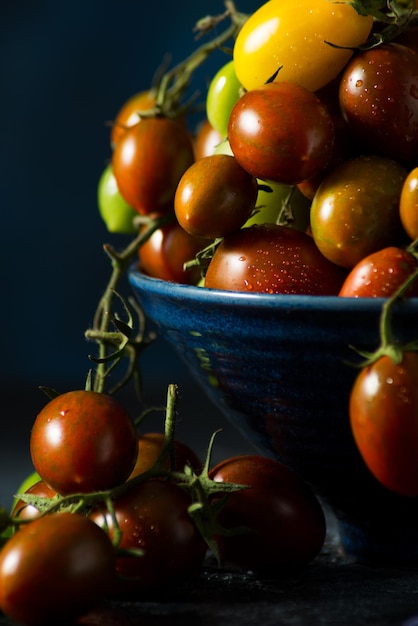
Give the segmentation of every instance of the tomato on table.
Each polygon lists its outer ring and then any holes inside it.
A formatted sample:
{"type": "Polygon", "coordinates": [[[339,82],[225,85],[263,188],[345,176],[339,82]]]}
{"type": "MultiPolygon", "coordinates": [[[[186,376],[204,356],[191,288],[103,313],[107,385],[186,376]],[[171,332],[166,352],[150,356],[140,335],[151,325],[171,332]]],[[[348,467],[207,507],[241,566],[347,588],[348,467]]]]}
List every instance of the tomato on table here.
{"type": "MultiPolygon", "coordinates": [[[[161,480],[148,480],[132,486],[114,500],[115,515],[122,533],[119,548],[126,550],[142,550],[144,554],[135,556],[125,555],[118,556],[116,566],[116,575],[110,594],[119,597],[138,597],[139,593],[178,583],[185,579],[195,576],[200,570],[207,547],[188,512],[191,499],[184,489],[175,483],[161,480]]],[[[99,507],[91,513],[90,518],[101,527],[107,528],[110,536],[114,537],[114,521],[107,509],[99,507]]]]}
{"type": "Polygon", "coordinates": [[[106,533],[90,520],[80,515],[68,513],[53,513],[32,521],[20,528],[7,542],[0,552],[0,609],[9,617],[16,622],[30,626],[56,623],[77,618],[95,606],[108,590],[114,575],[115,561],[115,554],[113,546],[106,533]]]}
{"type": "Polygon", "coordinates": [[[38,414],[33,425],[30,438],[30,452],[35,469],[46,483],[60,494],[82,493],[109,489],[125,481],[134,467],[137,456],[137,433],[133,422],[124,407],[112,395],[84,390],[74,390],[62,394],[49,401],[38,414]]]}
{"type": "Polygon", "coordinates": [[[209,471],[209,477],[219,483],[226,482],[243,485],[244,489],[226,495],[226,500],[217,517],[218,522],[225,528],[230,529],[239,528],[248,530],[234,536],[218,534],[215,538],[219,552],[222,561],[248,570],[278,572],[305,565],[317,556],[321,550],[325,539],[326,525],[324,514],[320,503],[311,489],[291,468],[281,463],[259,455],[241,455],[222,461],[209,471]]]}

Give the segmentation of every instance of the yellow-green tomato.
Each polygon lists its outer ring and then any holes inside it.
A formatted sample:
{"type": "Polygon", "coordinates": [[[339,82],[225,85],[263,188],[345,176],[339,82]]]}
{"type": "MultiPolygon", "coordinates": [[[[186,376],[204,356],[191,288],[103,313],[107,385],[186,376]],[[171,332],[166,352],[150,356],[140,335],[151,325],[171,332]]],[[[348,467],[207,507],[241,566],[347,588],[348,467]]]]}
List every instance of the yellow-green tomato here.
{"type": "Polygon", "coordinates": [[[296,83],[312,91],[318,90],[336,77],[346,64],[353,54],[352,50],[366,41],[373,25],[373,18],[369,16],[360,16],[347,0],[336,2],[328,0],[269,0],[253,13],[244,24],[236,39],[233,54],[235,72],[241,84],[248,90],[259,87],[270,80],[277,73],[274,81],[286,81],[296,83]]]}
{"type": "Polygon", "coordinates": [[[97,199],[99,211],[108,231],[112,233],[125,234],[132,234],[136,232],[133,222],[134,217],[139,214],[124,200],[120,193],[113,172],[111,164],[106,166],[99,180],[97,195],[97,199]]]}
{"type": "Polygon", "coordinates": [[[215,75],[210,83],[206,100],[206,109],[207,117],[212,126],[219,132],[222,137],[227,137],[229,116],[233,106],[240,96],[241,85],[236,75],[233,60],[231,60],[222,67],[215,75]]]}
{"type": "Polygon", "coordinates": [[[310,209],[310,203],[297,187],[277,183],[258,181],[260,187],[258,193],[255,210],[253,214],[247,221],[244,226],[247,227],[255,224],[274,223],[278,223],[287,225],[302,231],[306,231],[309,225],[310,209]]]}

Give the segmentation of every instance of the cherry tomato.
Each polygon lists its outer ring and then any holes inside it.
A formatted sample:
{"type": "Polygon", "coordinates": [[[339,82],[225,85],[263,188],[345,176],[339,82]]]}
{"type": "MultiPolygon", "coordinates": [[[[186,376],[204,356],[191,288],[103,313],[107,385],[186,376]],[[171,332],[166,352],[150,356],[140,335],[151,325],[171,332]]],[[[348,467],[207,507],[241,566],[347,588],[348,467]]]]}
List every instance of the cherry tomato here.
{"type": "Polygon", "coordinates": [[[320,253],[311,237],[305,233],[289,227],[271,224],[263,224],[241,229],[224,238],[217,248],[209,264],[205,278],[205,287],[235,291],[292,294],[323,295],[337,295],[340,289],[346,273],[329,261],[320,253]]]}
{"type": "Polygon", "coordinates": [[[408,173],[401,190],[399,207],[401,220],[403,227],[410,238],[414,240],[418,238],[418,166],[408,173]]]}
{"type": "Polygon", "coordinates": [[[349,63],[342,74],[340,86],[340,102],[343,115],[346,120],[350,130],[354,134],[363,150],[392,158],[408,166],[418,165],[418,54],[406,47],[396,43],[389,43],[358,53],[349,63]]]}
{"type": "MultiPolygon", "coordinates": [[[[154,466],[163,448],[165,442],[165,438],[164,434],[151,432],[140,435],[138,439],[138,454],[135,466],[129,478],[132,478],[142,474],[154,466]]],[[[190,466],[196,473],[202,469],[203,463],[192,449],[184,443],[175,439],[173,454],[173,458],[169,455],[164,463],[164,468],[168,470],[170,469],[176,471],[183,472],[186,465],[190,466]]]]}
{"type": "Polygon", "coordinates": [[[244,169],[258,178],[286,184],[296,184],[313,177],[327,166],[332,155],[334,146],[334,126],[327,110],[315,95],[301,86],[286,82],[267,84],[244,94],[233,107],[229,121],[228,136],[232,152],[244,169]]]}
{"type": "Polygon", "coordinates": [[[266,82],[278,71],[275,81],[288,81],[302,86],[312,91],[318,90],[337,76],[353,54],[352,50],[365,42],[372,28],[373,20],[371,16],[360,16],[348,2],[330,2],[326,0],[272,0],[266,2],[248,18],[239,32],[234,45],[233,56],[237,78],[248,91],[259,87],[266,82]]]}
{"type": "Polygon", "coordinates": [[[326,258],[337,264],[350,269],[368,255],[382,248],[399,244],[404,238],[399,215],[399,197],[407,172],[403,166],[393,160],[379,156],[359,156],[340,163],[328,173],[320,185],[313,199],[311,207],[311,226],[312,234],[317,245],[326,258]]]}
{"type": "Polygon", "coordinates": [[[258,193],[257,180],[243,168],[233,156],[222,154],[216,154],[198,160],[186,170],[181,179],[177,188],[174,201],[174,207],[177,219],[185,231],[195,236],[211,239],[220,238],[241,227],[253,212],[258,193]]]}
{"type": "MultiPolygon", "coordinates": [[[[29,504],[18,498],[12,510],[12,516],[27,520],[39,517],[40,511],[34,504],[29,504]]],[[[36,496],[43,498],[53,498],[57,492],[42,480],[39,480],[23,492],[27,495],[36,496]]]]}
{"type": "MultiPolygon", "coordinates": [[[[390,246],[369,255],[363,259],[350,271],[341,288],[339,295],[345,297],[390,297],[418,267],[418,260],[405,249],[394,246],[390,246]]],[[[418,297],[418,282],[417,280],[405,294],[410,297],[418,297]]]]}
{"type": "Polygon", "coordinates": [[[349,407],[351,427],[355,441],[365,463],[373,475],[387,488],[402,496],[414,497],[418,496],[418,456],[416,452],[418,448],[418,352],[405,352],[401,363],[396,363],[388,356],[383,356],[371,365],[362,369],[355,380],[351,393],[349,407]]]}
{"type": "Polygon", "coordinates": [[[173,119],[159,117],[155,118],[143,118],[140,123],[133,126],[126,131],[119,140],[113,152],[112,161],[113,172],[120,192],[128,204],[141,214],[159,213],[171,211],[176,188],[181,177],[186,170],[194,161],[194,150],[192,138],[185,125],[173,119]]]}
{"type": "MultiPolygon", "coordinates": [[[[112,587],[112,596],[126,596],[166,585],[171,585],[193,576],[199,571],[206,552],[206,544],[198,532],[188,512],[188,507],[191,503],[189,496],[180,486],[171,482],[156,480],[148,480],[133,486],[114,501],[116,518],[123,534],[119,546],[123,549],[143,549],[143,556],[120,556],[117,560],[116,570],[118,576],[112,587]]],[[[112,516],[104,509],[92,512],[91,517],[99,526],[106,527],[112,538],[114,527],[112,516]]]]}
{"type": "Polygon", "coordinates": [[[213,128],[215,128],[222,138],[226,138],[228,131],[228,122],[231,111],[235,103],[240,98],[241,84],[236,76],[233,59],[221,67],[212,79],[210,83],[206,99],[206,111],[207,117],[213,128]]]}
{"type": "Polygon", "coordinates": [[[111,130],[111,144],[114,149],[118,141],[127,129],[141,121],[138,113],[144,111],[148,111],[154,108],[156,104],[155,93],[151,90],[144,90],[132,95],[122,106],[113,122],[111,130]]]}
{"type": "Polygon", "coordinates": [[[222,137],[213,127],[206,118],[199,126],[194,141],[194,152],[195,160],[214,154],[219,143],[222,142],[222,137]]]}
{"type": "Polygon", "coordinates": [[[217,535],[216,540],[221,560],[248,570],[269,571],[277,572],[286,568],[305,565],[317,556],[322,548],[325,539],[326,525],[323,511],[319,502],[309,486],[289,467],[281,463],[265,457],[256,455],[244,455],[231,458],[221,462],[210,471],[210,478],[217,482],[228,482],[245,485],[245,489],[228,494],[226,502],[218,516],[218,520],[222,526],[228,529],[243,527],[249,529],[248,533],[231,536],[217,535]]]}
{"type": "Polygon", "coordinates": [[[61,495],[110,489],[126,480],[133,468],[137,457],[137,435],[133,422],[122,405],[117,402],[113,396],[92,391],[74,390],[60,395],[50,401],[39,413],[32,428],[30,440],[30,450],[34,467],[44,481],[61,495]]]}
{"type": "Polygon", "coordinates": [[[194,259],[197,253],[207,245],[207,241],[189,234],[175,221],[155,231],[151,236],[140,248],[138,254],[141,271],[155,278],[183,284],[196,284],[200,278],[200,271],[198,267],[185,270],[183,264],[194,259]]]}
{"type": "Polygon", "coordinates": [[[123,234],[133,234],[137,230],[133,224],[134,217],[138,215],[136,211],[124,200],[119,191],[113,172],[111,164],[106,166],[99,180],[97,197],[99,212],[109,232],[123,234]]]}
{"type": "Polygon", "coordinates": [[[107,590],[114,574],[115,560],[114,549],[107,535],[89,519],[75,514],[65,513],[55,513],[35,520],[21,527],[18,532],[11,537],[0,552],[0,608],[11,619],[27,626],[56,623],[80,616],[94,606],[107,590]]]}

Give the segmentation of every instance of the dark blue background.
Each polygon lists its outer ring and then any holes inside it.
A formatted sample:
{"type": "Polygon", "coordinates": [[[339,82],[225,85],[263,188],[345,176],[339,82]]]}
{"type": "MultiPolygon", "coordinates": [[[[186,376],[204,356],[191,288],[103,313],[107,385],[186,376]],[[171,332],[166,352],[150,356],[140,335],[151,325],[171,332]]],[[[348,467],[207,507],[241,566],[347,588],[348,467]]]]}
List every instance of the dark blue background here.
{"type": "MultiPolygon", "coordinates": [[[[123,102],[135,92],[147,88],[166,53],[172,54],[172,63],[178,63],[196,47],[192,28],[203,15],[220,13],[225,8],[221,0],[194,1],[186,0],[145,2],[141,0],[3,0],[0,4],[0,94],[1,308],[1,356],[2,428],[0,458],[0,477],[10,472],[24,476],[30,466],[26,450],[30,426],[45,398],[37,386],[46,385],[61,391],[83,386],[90,363],[87,356],[92,347],[84,340],[84,332],[91,322],[95,307],[109,275],[109,262],[101,247],[105,241],[124,246],[126,240],[108,234],[97,211],[96,198],[97,182],[110,154],[108,121],[112,120],[123,102]],[[19,444],[25,448],[24,461],[15,462],[15,450],[19,444]]],[[[187,372],[170,349],[158,342],[144,357],[144,374],[147,386],[164,399],[166,382],[178,382],[183,386],[188,410],[213,412],[202,395],[195,390],[187,372]]],[[[217,52],[199,71],[195,87],[204,90],[217,68],[229,58],[217,52]]],[[[241,11],[252,11],[261,4],[256,0],[242,0],[237,4],[241,11]]],[[[200,418],[199,433],[208,430],[207,422],[200,418]]]]}

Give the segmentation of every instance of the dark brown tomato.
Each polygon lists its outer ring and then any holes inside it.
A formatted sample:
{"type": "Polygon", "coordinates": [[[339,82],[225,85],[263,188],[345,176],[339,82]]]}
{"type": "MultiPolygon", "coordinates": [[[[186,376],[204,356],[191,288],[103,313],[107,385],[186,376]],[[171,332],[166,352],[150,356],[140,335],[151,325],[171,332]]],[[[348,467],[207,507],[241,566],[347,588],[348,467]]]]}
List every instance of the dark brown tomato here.
{"type": "MultiPolygon", "coordinates": [[[[343,297],[390,297],[418,268],[418,261],[413,255],[403,248],[391,246],[378,251],[364,258],[350,271],[341,288],[339,295],[343,297]]],[[[410,297],[418,297],[418,279],[405,294],[410,297]]]]}
{"type": "Polygon", "coordinates": [[[324,256],[334,263],[350,269],[368,255],[380,249],[402,243],[406,237],[401,224],[399,213],[399,200],[402,187],[408,171],[397,162],[385,157],[371,155],[352,158],[339,164],[329,172],[320,185],[311,203],[311,229],[314,240],[324,256]]]}
{"type": "MultiPolygon", "coordinates": [[[[189,495],[178,485],[169,481],[149,480],[132,486],[114,501],[116,518],[122,533],[119,548],[126,550],[142,550],[144,554],[136,556],[118,556],[116,568],[117,576],[112,587],[112,596],[127,597],[154,589],[161,590],[163,586],[176,584],[195,575],[199,572],[206,550],[206,544],[198,532],[188,512],[188,508],[191,503],[189,495]]],[[[111,538],[114,532],[113,517],[105,510],[92,511],[91,518],[100,526],[107,527],[111,538]]]]}
{"type": "Polygon", "coordinates": [[[194,141],[194,148],[195,160],[214,154],[216,148],[225,138],[221,136],[219,132],[215,129],[213,127],[207,119],[199,125],[194,141]]]}
{"type": "Polygon", "coordinates": [[[324,513],[318,500],[309,486],[289,467],[279,462],[257,455],[244,455],[231,458],[221,462],[210,471],[210,477],[218,483],[228,482],[247,486],[242,490],[228,494],[226,502],[218,516],[219,523],[227,529],[246,528],[250,532],[231,536],[217,535],[216,540],[221,559],[225,562],[249,570],[278,573],[307,564],[319,554],[324,543],[326,528],[324,513]]]}
{"type": "MultiPolygon", "coordinates": [[[[157,461],[161,453],[166,440],[164,433],[156,433],[152,432],[140,435],[138,439],[138,455],[136,464],[129,478],[133,478],[151,469],[157,461]]],[[[172,454],[167,455],[164,465],[164,470],[172,470],[180,472],[184,471],[186,465],[191,467],[195,472],[199,472],[203,466],[202,462],[194,451],[187,445],[181,441],[175,440],[172,454]]]]}
{"type": "Polygon", "coordinates": [[[185,270],[183,264],[195,258],[196,254],[208,245],[207,241],[189,234],[175,221],[157,230],[150,237],[140,248],[138,253],[140,270],[152,277],[182,284],[196,284],[200,278],[200,269],[197,267],[185,270]]]}
{"type": "Polygon", "coordinates": [[[156,100],[154,90],[145,90],[135,94],[128,98],[118,112],[112,124],[111,131],[111,146],[114,148],[120,138],[126,130],[140,121],[139,112],[148,111],[152,109],[156,106],[156,100]]]}
{"type": "Polygon", "coordinates": [[[365,151],[386,156],[409,166],[418,165],[418,54],[408,47],[393,43],[388,43],[356,54],[346,67],[341,77],[340,90],[340,102],[343,115],[346,120],[350,130],[355,136],[365,151]]]}
{"type": "Polygon", "coordinates": [[[351,393],[349,406],[350,422],[355,441],[365,463],[376,479],[389,489],[402,496],[413,497],[418,496],[418,457],[417,453],[418,443],[418,352],[404,352],[401,363],[396,363],[388,356],[383,356],[372,364],[362,369],[355,380],[351,393]]]}
{"type": "Polygon", "coordinates": [[[107,591],[114,576],[115,560],[114,548],[107,535],[90,520],[77,514],[63,513],[53,513],[37,519],[21,527],[7,542],[0,553],[0,609],[15,622],[29,626],[35,626],[49,624],[68,623],[94,607],[107,591]]]}
{"type": "Polygon", "coordinates": [[[240,228],[247,220],[253,212],[258,194],[258,186],[257,179],[243,169],[236,158],[230,155],[222,154],[216,154],[198,160],[186,170],[180,181],[175,194],[174,206],[177,219],[181,226],[192,235],[209,239],[220,238],[240,228]]]}
{"type": "Polygon", "coordinates": [[[406,232],[412,241],[418,238],[418,166],[408,173],[401,191],[399,208],[401,221],[406,232]]]}
{"type": "Polygon", "coordinates": [[[48,402],[38,415],[32,428],[30,440],[30,450],[34,467],[44,481],[60,494],[83,493],[110,489],[126,480],[133,468],[137,457],[137,434],[133,422],[125,409],[113,396],[93,391],[75,390],[60,395],[48,402]]]}
{"type": "Polygon", "coordinates": [[[248,292],[257,292],[274,294],[337,295],[347,273],[326,259],[320,252],[311,236],[305,233],[292,228],[273,224],[264,224],[242,229],[224,238],[216,250],[210,262],[205,278],[205,287],[209,288],[248,292]]]}
{"type": "Polygon", "coordinates": [[[256,89],[246,92],[234,105],[229,120],[228,137],[232,152],[244,169],[257,178],[287,184],[296,184],[313,177],[328,165],[332,156],[334,147],[334,128],[332,120],[326,108],[313,93],[298,85],[285,82],[266,84],[256,89]]]}
{"type": "Polygon", "coordinates": [[[172,210],[172,205],[176,188],[181,177],[185,171],[194,161],[194,151],[192,138],[185,125],[175,120],[162,118],[143,118],[140,123],[133,126],[125,131],[115,147],[112,158],[113,173],[120,193],[127,203],[141,214],[160,213],[172,210]]]}
{"type": "MultiPolygon", "coordinates": [[[[24,500],[19,499],[15,504],[12,511],[12,515],[21,519],[30,520],[40,516],[40,509],[33,504],[26,503],[24,500]]],[[[50,487],[45,481],[41,480],[30,487],[25,493],[27,495],[34,496],[47,499],[52,498],[57,495],[55,490],[50,487]]]]}

